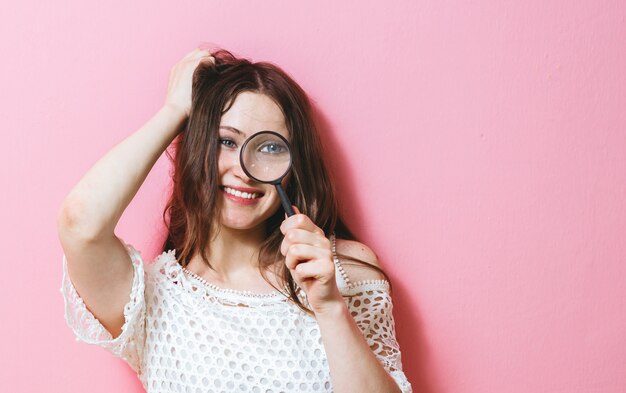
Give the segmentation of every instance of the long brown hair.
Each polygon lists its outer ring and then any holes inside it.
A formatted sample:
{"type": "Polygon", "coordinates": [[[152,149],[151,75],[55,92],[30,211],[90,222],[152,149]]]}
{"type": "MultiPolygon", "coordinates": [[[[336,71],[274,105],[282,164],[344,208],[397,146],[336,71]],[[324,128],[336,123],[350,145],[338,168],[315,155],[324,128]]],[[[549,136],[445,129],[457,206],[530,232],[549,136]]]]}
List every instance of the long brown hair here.
{"type": "MultiPolygon", "coordinates": [[[[228,51],[220,50],[212,54],[215,59],[214,64],[203,62],[197,68],[193,77],[192,104],[186,128],[173,142],[174,157],[168,152],[168,156],[173,162],[173,190],[162,216],[169,232],[163,246],[163,251],[177,249],[177,261],[185,268],[193,256],[199,253],[206,264],[211,267],[206,254],[206,242],[215,232],[214,218],[220,216],[217,200],[219,191],[218,172],[219,127],[222,115],[229,109],[239,93],[252,92],[263,94],[273,99],[281,109],[291,138],[292,158],[292,170],[286,191],[292,203],[328,235],[333,234],[342,239],[356,240],[354,236],[339,216],[334,186],[323,159],[321,142],[311,114],[311,106],[307,95],[295,81],[277,66],[266,62],[253,63],[246,59],[237,58],[228,51]]],[[[279,227],[285,216],[281,208],[266,222],[266,238],[261,247],[259,255],[259,270],[266,281],[278,290],[267,278],[265,270],[272,266],[288,290],[288,297],[307,313],[313,314],[297,297],[297,286],[283,263],[275,263],[284,259],[280,252],[280,247],[283,237],[279,227]]],[[[380,272],[390,281],[386,273],[378,267],[352,258],[347,259],[366,265],[380,272]]]]}

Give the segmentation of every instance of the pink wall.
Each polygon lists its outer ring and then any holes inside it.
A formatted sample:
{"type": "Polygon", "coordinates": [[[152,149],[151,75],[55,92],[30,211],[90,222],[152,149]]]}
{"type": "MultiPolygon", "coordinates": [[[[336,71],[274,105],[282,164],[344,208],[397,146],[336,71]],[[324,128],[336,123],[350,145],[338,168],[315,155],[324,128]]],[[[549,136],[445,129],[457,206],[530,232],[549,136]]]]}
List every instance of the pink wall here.
{"type": "MultiPolygon", "coordinates": [[[[277,62],[301,82],[315,102],[336,156],[332,162],[345,180],[340,186],[348,215],[358,234],[378,252],[395,285],[396,323],[406,371],[417,392],[626,392],[626,241],[626,6],[621,1],[519,1],[429,2],[316,1],[303,5],[285,1],[202,1],[182,3],[145,1],[128,2],[26,1],[0,5],[0,111],[4,141],[2,156],[3,249],[5,257],[0,274],[1,392],[140,392],[140,386],[127,366],[99,348],[75,343],[63,320],[60,288],[62,251],[57,240],[55,218],[63,197],[98,157],[146,121],[163,101],[169,69],[178,58],[202,41],[213,41],[250,58],[277,62]]],[[[118,234],[151,257],[157,253],[168,162],[162,157],[118,227],[118,234]]]]}

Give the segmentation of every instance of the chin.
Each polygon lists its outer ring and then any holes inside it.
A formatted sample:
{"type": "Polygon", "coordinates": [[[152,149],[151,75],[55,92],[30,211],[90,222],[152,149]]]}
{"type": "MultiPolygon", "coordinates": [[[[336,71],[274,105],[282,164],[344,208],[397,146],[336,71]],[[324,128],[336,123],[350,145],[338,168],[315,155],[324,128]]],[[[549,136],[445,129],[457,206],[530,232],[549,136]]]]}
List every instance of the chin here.
{"type": "Polygon", "coordinates": [[[222,227],[237,230],[249,230],[254,228],[259,225],[258,224],[257,222],[256,224],[246,220],[235,220],[231,219],[223,218],[221,224],[222,227]]]}
{"type": "Polygon", "coordinates": [[[221,226],[225,228],[244,231],[257,229],[261,227],[265,227],[266,222],[281,208],[280,201],[277,199],[268,205],[267,203],[254,206],[240,206],[229,201],[223,201],[224,203],[221,207],[221,226]]]}
{"type": "Polygon", "coordinates": [[[222,227],[231,229],[236,230],[252,230],[264,225],[266,220],[258,217],[254,217],[249,214],[243,214],[242,213],[229,215],[230,214],[222,214],[221,225],[222,227]]]}

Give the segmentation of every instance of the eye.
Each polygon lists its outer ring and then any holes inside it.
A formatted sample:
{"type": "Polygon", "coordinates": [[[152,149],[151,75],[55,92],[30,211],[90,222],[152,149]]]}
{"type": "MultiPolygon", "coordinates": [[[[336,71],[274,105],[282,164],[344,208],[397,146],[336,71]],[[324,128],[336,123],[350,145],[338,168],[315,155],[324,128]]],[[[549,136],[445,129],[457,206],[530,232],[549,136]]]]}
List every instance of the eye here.
{"type": "Polygon", "coordinates": [[[285,153],[287,150],[286,146],[285,146],[281,143],[275,142],[271,141],[273,142],[267,142],[263,144],[259,147],[259,151],[263,153],[270,154],[278,154],[285,153]]]}
{"type": "Polygon", "coordinates": [[[235,142],[233,140],[225,138],[220,138],[219,141],[220,145],[221,145],[228,148],[236,148],[237,146],[235,142]]]}

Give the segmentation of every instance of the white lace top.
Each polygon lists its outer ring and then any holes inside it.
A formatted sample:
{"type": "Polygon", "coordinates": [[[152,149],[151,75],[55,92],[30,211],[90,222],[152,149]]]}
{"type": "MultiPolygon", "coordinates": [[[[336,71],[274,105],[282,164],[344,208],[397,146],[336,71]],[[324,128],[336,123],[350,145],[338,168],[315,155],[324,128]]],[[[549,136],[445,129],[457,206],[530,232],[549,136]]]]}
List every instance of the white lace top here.
{"type": "MultiPolygon", "coordinates": [[[[126,361],[137,373],[148,393],[190,392],[195,393],[222,392],[332,392],[330,372],[318,325],[315,319],[300,309],[279,292],[260,294],[218,288],[182,268],[176,259],[174,249],[158,255],[153,263],[144,265],[141,255],[133,246],[125,244],[135,268],[130,300],[124,310],[125,322],[120,335],[114,339],[86,307],[69,278],[66,258],[63,254],[63,278],[61,290],[65,303],[65,318],[78,340],[100,346],[126,361]]],[[[388,281],[378,280],[351,283],[335,254],[336,275],[338,286],[355,320],[377,358],[405,393],[413,391],[402,370],[401,355],[396,339],[388,281]]],[[[301,300],[308,306],[304,291],[300,291],[301,300]]]]}

